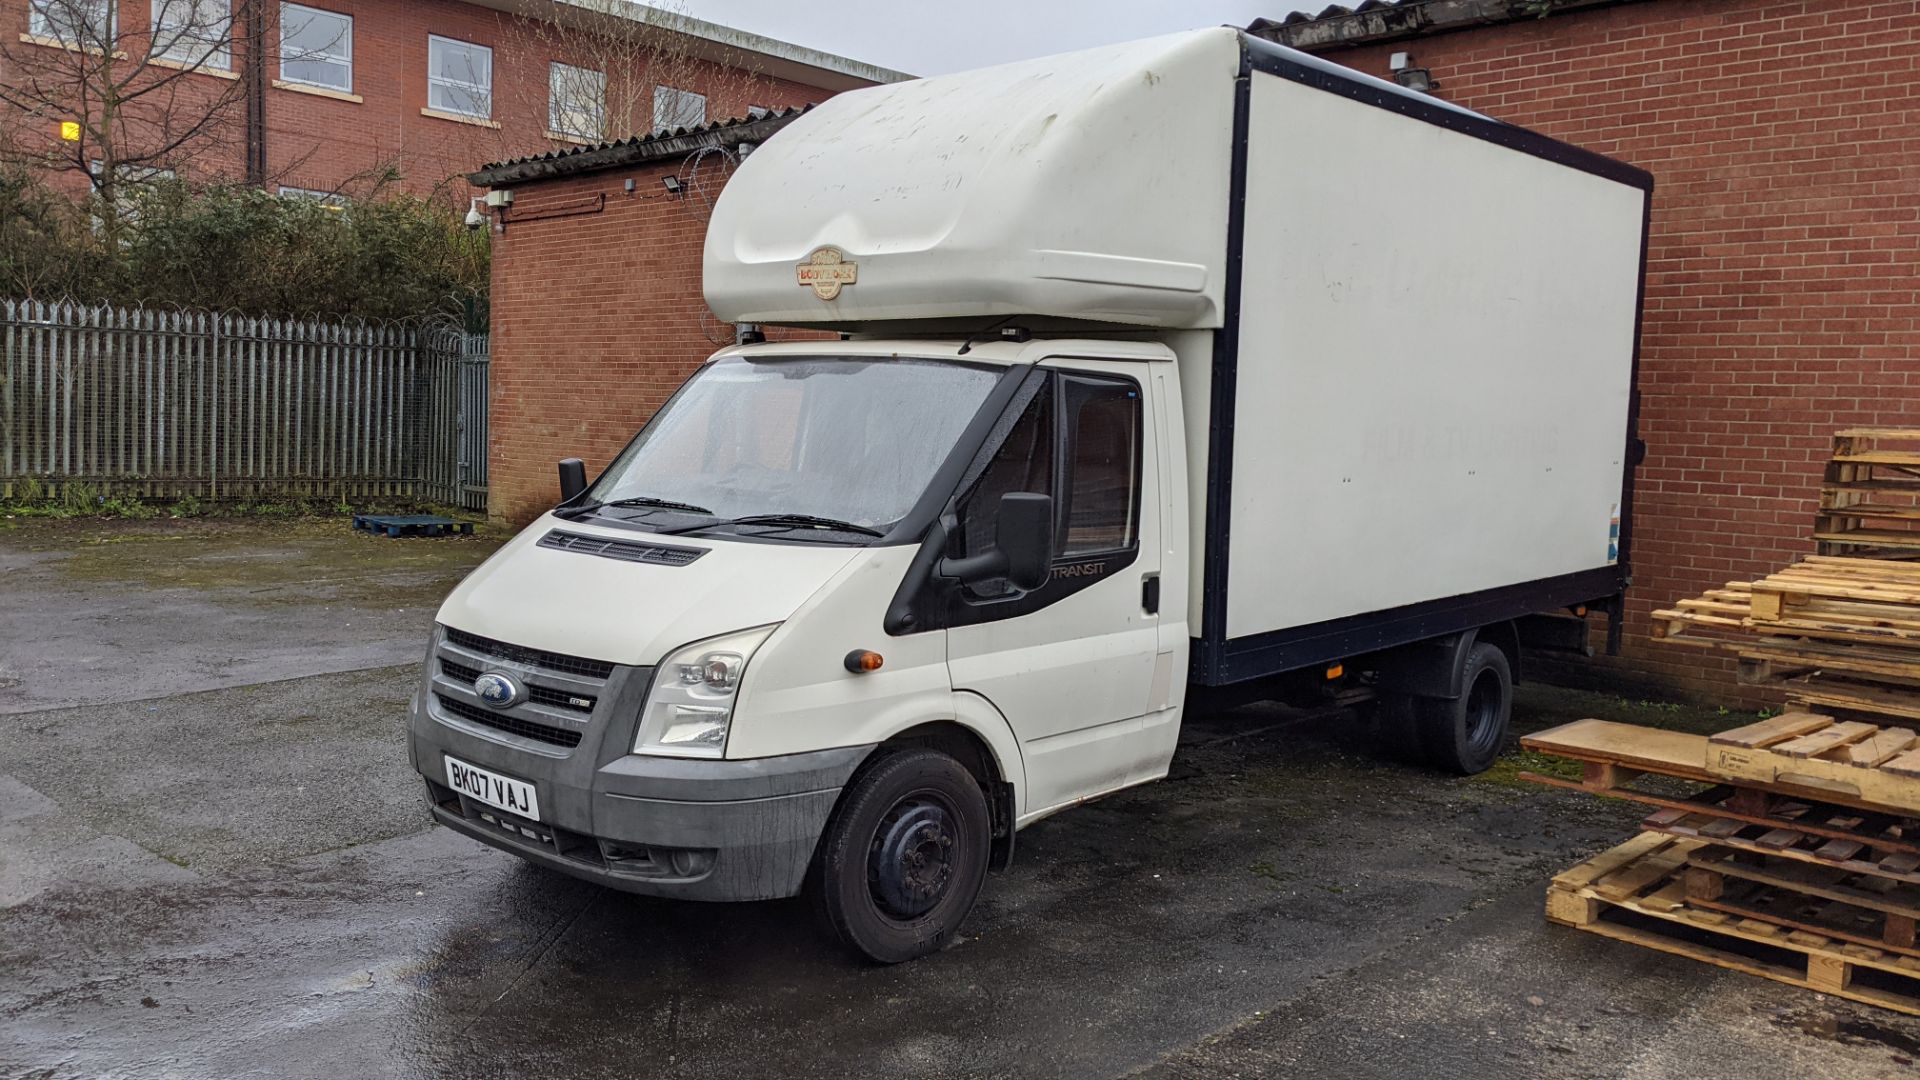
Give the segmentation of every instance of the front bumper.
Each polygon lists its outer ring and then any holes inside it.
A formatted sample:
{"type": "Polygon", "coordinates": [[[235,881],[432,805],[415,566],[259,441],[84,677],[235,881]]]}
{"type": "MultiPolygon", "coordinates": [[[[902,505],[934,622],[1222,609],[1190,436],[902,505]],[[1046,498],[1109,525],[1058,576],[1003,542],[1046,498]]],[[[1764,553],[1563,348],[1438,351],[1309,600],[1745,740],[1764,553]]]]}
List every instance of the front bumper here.
{"type": "MultiPolygon", "coordinates": [[[[841,790],[874,747],[860,745],[750,761],[631,756],[632,725],[621,718],[636,716],[646,681],[646,669],[615,669],[599,687],[592,716],[579,722],[580,742],[570,748],[474,722],[457,685],[431,657],[420,696],[409,718],[409,757],[424,779],[430,814],[442,825],[546,867],[631,893],[712,901],[771,899],[796,895],[841,790]],[[445,760],[448,756],[534,785],[541,821],[534,822],[469,798],[448,787],[445,760]]],[[[522,668],[498,657],[487,657],[485,665],[536,680],[546,677],[534,666],[522,668]]],[[[436,641],[437,653],[449,655],[445,641],[436,641]]],[[[478,656],[462,655],[457,658],[478,665],[478,656]]]]}

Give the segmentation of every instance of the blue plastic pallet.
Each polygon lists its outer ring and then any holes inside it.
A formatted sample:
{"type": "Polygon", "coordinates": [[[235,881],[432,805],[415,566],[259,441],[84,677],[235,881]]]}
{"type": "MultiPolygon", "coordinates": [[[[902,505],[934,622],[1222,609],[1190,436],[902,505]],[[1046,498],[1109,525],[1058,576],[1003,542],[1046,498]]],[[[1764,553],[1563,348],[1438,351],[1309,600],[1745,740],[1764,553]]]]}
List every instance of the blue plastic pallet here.
{"type": "Polygon", "coordinates": [[[464,522],[438,515],[356,515],[352,519],[352,528],[377,535],[382,534],[390,538],[409,536],[436,537],[450,535],[472,535],[474,526],[472,522],[464,522]]]}

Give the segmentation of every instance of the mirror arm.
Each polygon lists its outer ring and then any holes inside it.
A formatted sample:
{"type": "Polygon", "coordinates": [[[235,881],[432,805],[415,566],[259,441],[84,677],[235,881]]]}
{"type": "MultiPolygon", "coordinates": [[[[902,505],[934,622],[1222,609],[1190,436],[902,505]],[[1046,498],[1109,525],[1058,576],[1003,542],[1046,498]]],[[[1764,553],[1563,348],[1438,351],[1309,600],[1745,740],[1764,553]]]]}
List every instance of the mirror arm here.
{"type": "Polygon", "coordinates": [[[942,558],[935,567],[936,576],[968,584],[1004,576],[1008,569],[1009,561],[1007,555],[996,548],[974,556],[959,558],[942,558]]]}

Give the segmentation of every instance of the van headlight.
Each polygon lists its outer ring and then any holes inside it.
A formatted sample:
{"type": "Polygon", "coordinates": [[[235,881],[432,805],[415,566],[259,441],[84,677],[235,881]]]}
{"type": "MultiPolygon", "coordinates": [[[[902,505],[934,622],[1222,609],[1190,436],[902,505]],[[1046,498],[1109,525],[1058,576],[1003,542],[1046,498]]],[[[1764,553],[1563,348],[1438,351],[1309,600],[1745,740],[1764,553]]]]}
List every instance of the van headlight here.
{"type": "Polygon", "coordinates": [[[639,754],[717,758],[723,756],[737,691],[749,659],[776,627],[771,625],[693,643],[668,656],[656,671],[636,735],[633,752],[639,754]]]}

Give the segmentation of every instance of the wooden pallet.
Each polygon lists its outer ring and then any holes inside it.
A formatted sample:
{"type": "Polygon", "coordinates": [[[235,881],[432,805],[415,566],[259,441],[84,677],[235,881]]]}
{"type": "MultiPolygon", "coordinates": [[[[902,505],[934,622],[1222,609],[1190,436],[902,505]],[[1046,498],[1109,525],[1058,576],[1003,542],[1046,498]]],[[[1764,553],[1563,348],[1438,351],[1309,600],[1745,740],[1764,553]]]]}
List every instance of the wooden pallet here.
{"type": "Polygon", "coordinates": [[[393,538],[418,536],[435,537],[451,535],[472,535],[474,528],[473,522],[465,522],[437,515],[356,515],[352,519],[352,529],[393,538]]]}
{"type": "Polygon", "coordinates": [[[1647,833],[1555,876],[1546,894],[1548,920],[1581,930],[1792,985],[1920,1016],[1920,957],[1823,933],[1733,914],[1689,901],[1684,874],[1690,858],[1707,844],[1647,833]]]}
{"type": "Polygon", "coordinates": [[[1759,858],[1802,863],[1823,873],[1864,874],[1892,883],[1920,887],[1920,846],[1914,842],[1920,833],[1912,819],[1867,814],[1849,809],[1770,797],[1759,813],[1745,814],[1725,806],[1707,806],[1699,809],[1663,808],[1645,818],[1642,830],[1707,842],[1729,851],[1737,851],[1759,858]]]}
{"type": "Polygon", "coordinates": [[[1845,721],[1814,713],[1789,713],[1708,737],[1707,772],[1724,780],[1838,795],[1854,805],[1920,814],[1920,737],[1908,728],[1885,728],[1867,722],[1845,721]]]}
{"type": "Polygon", "coordinates": [[[1790,711],[1811,711],[1920,721],[1920,695],[1913,688],[1894,685],[1880,685],[1843,679],[1817,677],[1785,683],[1788,693],[1787,703],[1790,711]]]}
{"type": "Polygon", "coordinates": [[[1857,428],[1839,431],[1834,438],[1834,452],[1826,468],[1814,530],[1818,550],[1824,555],[1884,553],[1909,556],[1920,554],[1920,429],[1857,428]]]}
{"type": "Polygon", "coordinates": [[[1728,783],[1876,812],[1920,814],[1920,746],[1913,731],[1859,723],[1840,725],[1829,716],[1790,714],[1709,737],[1601,720],[1581,720],[1521,738],[1524,749],[1570,758],[1593,766],[1583,784],[1593,790],[1614,787],[1637,771],[1708,783],[1728,783]]]}
{"type": "Polygon", "coordinates": [[[1920,647],[1920,563],[1893,560],[1812,556],[1756,581],[1734,581],[1654,613],[1655,640],[1721,648],[1737,652],[1750,647],[1757,637],[1806,637],[1841,643],[1920,647]]]}
{"type": "Polygon", "coordinates": [[[1737,851],[1708,844],[1688,853],[1684,878],[1689,902],[1740,903],[1753,910],[1772,910],[1777,898],[1785,896],[1799,906],[1778,902],[1784,918],[1774,920],[1806,928],[1831,929],[1851,935],[1863,934],[1868,927],[1878,927],[1878,937],[1864,942],[1920,956],[1915,947],[1916,919],[1920,919],[1920,885],[1862,872],[1737,851]]]}

